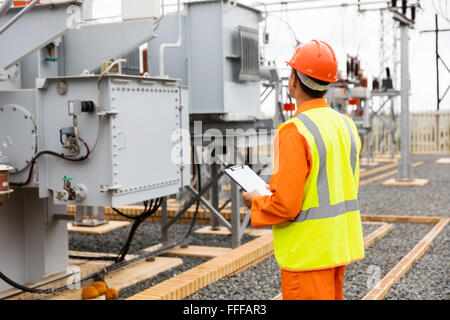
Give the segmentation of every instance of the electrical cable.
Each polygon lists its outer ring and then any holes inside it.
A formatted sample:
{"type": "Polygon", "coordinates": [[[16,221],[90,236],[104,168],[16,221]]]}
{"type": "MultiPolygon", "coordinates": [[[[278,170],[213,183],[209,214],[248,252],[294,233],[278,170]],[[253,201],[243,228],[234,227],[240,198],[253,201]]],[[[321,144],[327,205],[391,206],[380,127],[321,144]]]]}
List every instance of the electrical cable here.
{"type": "MultiPolygon", "coordinates": [[[[115,260],[116,263],[124,261],[125,258],[128,252],[136,231],[142,222],[143,222],[157,211],[162,203],[163,199],[162,197],[157,199],[156,200],[154,204],[152,200],[149,206],[149,209],[145,211],[140,215],[137,217],[130,231],[129,235],[125,244],[115,260]]],[[[147,208],[147,204],[145,204],[145,208],[147,208]]]]}
{"type": "Polygon", "coordinates": [[[27,179],[25,182],[19,183],[12,182],[10,183],[12,187],[22,187],[27,185],[31,182],[33,175],[35,165],[38,158],[43,155],[50,155],[69,161],[75,162],[79,162],[83,161],[87,159],[91,153],[91,151],[88,145],[82,138],[78,137],[78,138],[84,145],[86,149],[86,154],[82,157],[76,158],[72,158],[69,156],[65,155],[62,153],[60,154],[56,152],[48,150],[43,150],[34,155],[34,156],[31,161],[29,172],[27,179]]]}
{"type": "MultiPolygon", "coordinates": [[[[187,239],[190,235],[196,222],[198,214],[200,203],[200,199],[198,199],[196,204],[196,208],[194,214],[194,215],[189,228],[188,231],[184,237],[184,239],[187,239]]],[[[198,192],[200,192],[201,188],[201,171],[200,164],[196,164],[197,170],[197,176],[198,180],[197,187],[198,192]]]]}

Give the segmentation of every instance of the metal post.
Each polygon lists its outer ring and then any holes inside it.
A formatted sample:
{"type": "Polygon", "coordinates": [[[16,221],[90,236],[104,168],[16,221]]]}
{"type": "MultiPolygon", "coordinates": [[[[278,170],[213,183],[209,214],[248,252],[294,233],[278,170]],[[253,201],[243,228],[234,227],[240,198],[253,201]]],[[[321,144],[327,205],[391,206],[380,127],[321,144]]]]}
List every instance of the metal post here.
{"type": "Polygon", "coordinates": [[[399,164],[398,177],[399,180],[412,180],[412,168],[410,158],[410,139],[409,116],[409,93],[410,89],[409,68],[409,58],[408,33],[409,25],[400,22],[401,38],[401,117],[400,121],[401,129],[401,156],[399,164]]]}
{"type": "Polygon", "coordinates": [[[167,197],[164,197],[161,206],[161,241],[162,243],[166,243],[168,240],[168,229],[165,229],[164,226],[167,225],[168,220],[167,203],[167,197]]]}
{"type": "Polygon", "coordinates": [[[390,148],[391,158],[393,159],[395,155],[395,149],[396,145],[395,140],[395,131],[396,127],[395,116],[395,106],[394,101],[395,97],[391,97],[390,119],[390,129],[391,141],[390,148]]]}
{"type": "MultiPolygon", "coordinates": [[[[240,217],[240,208],[241,204],[240,199],[240,191],[236,183],[231,183],[231,217],[232,231],[231,229],[232,235],[232,248],[236,248],[240,246],[240,239],[241,241],[240,232],[240,228],[241,224],[240,217]]],[[[238,154],[237,141],[237,137],[233,138],[234,146],[230,146],[234,151],[234,163],[237,164],[238,162],[238,154]]]]}
{"type": "MultiPolygon", "coordinates": [[[[438,26],[438,16],[439,15],[435,14],[435,47],[436,65],[437,95],[436,94],[437,102],[437,110],[439,113],[440,107],[440,103],[439,74],[439,66],[438,61],[439,63],[438,42],[438,35],[439,31],[438,26]]],[[[439,153],[440,149],[440,137],[439,118],[439,114],[436,114],[436,136],[437,150],[439,153]]]]}
{"type": "MultiPolygon", "coordinates": [[[[212,185],[211,190],[211,203],[214,208],[218,211],[219,211],[219,180],[212,185]]],[[[211,175],[211,177],[217,176],[218,172],[218,164],[214,161],[211,165],[210,169],[211,175]]],[[[211,216],[212,228],[214,230],[218,230],[219,228],[219,222],[218,218],[214,215],[211,216]]]]}
{"type": "Polygon", "coordinates": [[[279,104],[281,103],[282,87],[282,82],[280,81],[281,82],[276,82],[274,86],[275,86],[275,107],[274,126],[275,128],[279,126],[283,121],[282,120],[282,115],[280,111],[279,104]]]}

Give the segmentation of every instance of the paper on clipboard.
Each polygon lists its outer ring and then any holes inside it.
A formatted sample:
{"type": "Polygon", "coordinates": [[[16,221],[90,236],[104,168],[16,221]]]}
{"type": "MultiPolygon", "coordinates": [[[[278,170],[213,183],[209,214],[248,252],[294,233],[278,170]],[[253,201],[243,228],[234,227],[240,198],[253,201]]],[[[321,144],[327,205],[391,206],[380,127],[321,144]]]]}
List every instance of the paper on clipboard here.
{"type": "Polygon", "coordinates": [[[251,169],[246,165],[238,165],[227,169],[225,169],[225,173],[243,189],[247,192],[252,192],[250,191],[256,190],[261,195],[270,195],[272,194],[268,188],[267,190],[267,183],[261,178],[251,169]]]}

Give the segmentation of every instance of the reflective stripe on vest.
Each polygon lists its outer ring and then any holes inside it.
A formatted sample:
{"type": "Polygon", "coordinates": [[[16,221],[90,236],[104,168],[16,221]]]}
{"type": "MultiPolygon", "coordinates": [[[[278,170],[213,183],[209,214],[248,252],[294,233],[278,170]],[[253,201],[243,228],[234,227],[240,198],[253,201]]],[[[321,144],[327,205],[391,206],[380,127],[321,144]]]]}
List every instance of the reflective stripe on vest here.
{"type": "MultiPolygon", "coordinates": [[[[307,115],[301,113],[296,116],[305,126],[309,130],[313,136],[319,153],[320,164],[317,182],[317,189],[319,201],[319,207],[315,207],[303,210],[290,222],[300,222],[308,220],[330,218],[347,212],[359,210],[358,199],[344,201],[335,205],[331,205],[329,190],[329,186],[326,167],[326,149],[325,144],[318,128],[316,125],[307,115]]],[[[356,142],[353,133],[347,120],[344,116],[342,116],[350,133],[351,141],[351,163],[353,175],[355,174],[356,160],[356,142]]]]}

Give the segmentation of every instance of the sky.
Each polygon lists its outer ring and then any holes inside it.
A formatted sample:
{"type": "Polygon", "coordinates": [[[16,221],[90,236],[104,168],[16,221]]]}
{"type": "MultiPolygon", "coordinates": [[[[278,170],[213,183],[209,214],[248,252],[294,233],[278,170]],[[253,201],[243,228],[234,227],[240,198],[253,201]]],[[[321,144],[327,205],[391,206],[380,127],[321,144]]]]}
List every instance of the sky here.
{"type": "MultiPolygon", "coordinates": [[[[283,12],[269,12],[267,20],[267,29],[270,36],[270,43],[265,49],[265,55],[268,60],[274,61],[281,68],[285,68],[284,61],[289,60],[295,50],[295,38],[302,42],[307,42],[312,39],[327,41],[333,48],[338,58],[340,69],[345,73],[346,54],[357,55],[361,62],[365,75],[371,80],[374,75],[379,74],[380,11],[368,11],[363,14],[358,14],[356,6],[302,10],[292,10],[290,9],[334,5],[339,5],[343,3],[355,3],[355,0],[317,0],[283,6],[277,5],[267,5],[267,10],[277,10],[283,12]]],[[[423,33],[419,31],[435,29],[435,10],[433,5],[450,17],[450,0],[420,0],[422,9],[417,12],[415,28],[409,31],[410,41],[410,66],[411,92],[409,102],[411,111],[431,111],[436,109],[436,73],[435,50],[435,32],[423,33]]],[[[94,16],[101,17],[115,16],[121,13],[121,0],[94,0],[94,16]]],[[[450,68],[450,32],[439,32],[439,52],[446,65],[450,68]]],[[[450,75],[443,64],[439,61],[440,75],[440,91],[441,97],[450,83],[450,75]]],[[[440,110],[450,110],[450,89],[446,96],[441,103],[440,110]]],[[[444,18],[439,15],[439,29],[450,29],[450,23],[444,18]]],[[[263,105],[263,111],[271,113],[271,106],[263,105]]],[[[240,0],[247,5],[252,5],[256,1],[240,0]]],[[[166,4],[177,3],[173,0],[165,0],[166,4]]],[[[166,10],[173,10],[174,6],[169,6],[166,10]]],[[[264,3],[276,2],[276,0],[269,0],[264,3]]],[[[263,11],[265,6],[257,6],[263,11]]],[[[400,53],[400,42],[397,47],[400,53]]],[[[261,29],[265,25],[261,22],[261,29]]]]}

